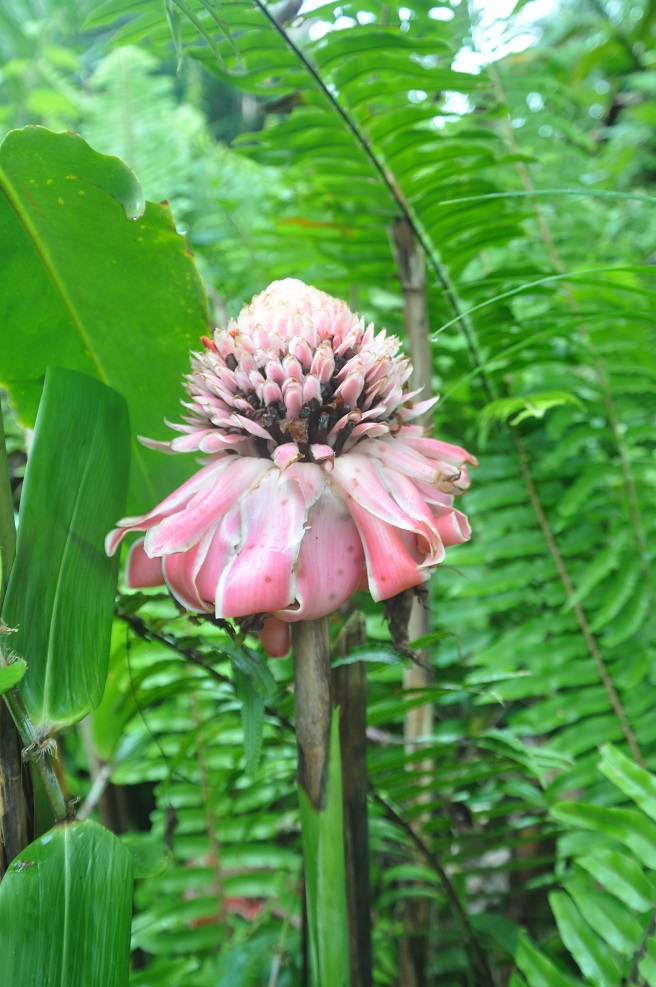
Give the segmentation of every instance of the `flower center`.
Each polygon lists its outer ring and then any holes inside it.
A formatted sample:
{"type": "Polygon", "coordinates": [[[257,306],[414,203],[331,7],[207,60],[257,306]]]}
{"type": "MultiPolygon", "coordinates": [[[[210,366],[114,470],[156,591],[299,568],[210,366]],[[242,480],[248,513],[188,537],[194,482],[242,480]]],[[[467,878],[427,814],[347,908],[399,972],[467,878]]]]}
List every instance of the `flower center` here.
{"type": "MultiPolygon", "coordinates": [[[[348,405],[342,393],[337,393],[340,387],[339,373],[355,355],[348,350],[343,356],[336,357],[334,374],[324,383],[318,386],[319,397],[312,397],[300,407],[297,415],[290,417],[287,405],[284,400],[274,400],[267,404],[255,389],[237,391],[234,396],[239,402],[241,417],[253,422],[269,433],[270,440],[277,446],[292,442],[297,446],[302,460],[314,461],[311,446],[330,444],[335,455],[340,454],[356,427],[362,420],[364,412],[382,422],[375,411],[381,404],[381,397],[376,395],[365,409],[367,394],[363,387],[352,406],[348,405]]],[[[262,457],[271,458],[269,443],[262,435],[253,436],[257,450],[262,457]]],[[[397,432],[401,425],[397,415],[393,414],[383,420],[387,426],[386,431],[397,432]]],[[[231,432],[235,434],[244,430],[236,427],[231,432]]],[[[296,381],[302,389],[305,381],[296,381]]],[[[264,372],[264,367],[257,367],[260,372],[264,372]]]]}
{"type": "Polygon", "coordinates": [[[235,452],[270,459],[283,466],[299,460],[325,464],[367,438],[398,433],[414,411],[406,387],[411,371],[408,359],[399,354],[400,340],[381,331],[377,334],[351,313],[336,329],[307,320],[276,331],[279,327],[256,320],[242,328],[232,323],[227,329],[215,331],[213,339],[203,338],[205,352],[192,355],[192,372],[187,379],[187,389],[193,402],[187,405],[193,415],[181,430],[191,432],[203,430],[204,436],[198,447],[204,450],[230,446],[235,452]]]}

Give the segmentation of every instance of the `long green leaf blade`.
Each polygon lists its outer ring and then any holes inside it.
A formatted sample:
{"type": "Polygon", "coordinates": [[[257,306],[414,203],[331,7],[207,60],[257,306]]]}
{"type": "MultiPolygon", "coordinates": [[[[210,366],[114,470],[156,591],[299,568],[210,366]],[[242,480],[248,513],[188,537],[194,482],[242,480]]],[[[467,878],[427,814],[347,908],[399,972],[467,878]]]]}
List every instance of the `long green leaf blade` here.
{"type": "Polygon", "coordinates": [[[118,560],[105,557],[104,537],[124,508],[129,456],[129,423],[124,401],[117,393],[89,377],[63,369],[48,370],[23,492],[16,555],[2,613],[5,624],[16,631],[9,638],[11,647],[27,662],[27,671],[20,689],[35,725],[48,730],[78,721],[99,703],[106,678],[118,560]]]}
{"type": "Polygon", "coordinates": [[[298,788],[301,814],[312,971],[318,987],[348,987],[350,981],[348,942],[346,931],[348,927],[342,806],[342,791],[338,717],[334,715],[332,720],[329,776],[326,788],[325,807],[315,810],[302,787],[298,788]]]}
{"type": "MultiPolygon", "coordinates": [[[[205,294],[188,247],[177,232],[168,206],[145,203],[136,178],[121,160],[94,152],[77,134],[55,134],[36,126],[9,133],[0,147],[0,311],[1,383],[6,387],[21,421],[33,425],[46,366],[59,365],[90,374],[122,393],[128,402],[134,434],[158,438],[164,435],[163,417],[177,418],[181,377],[188,365],[188,351],[207,328],[205,294]]],[[[167,457],[145,450],[134,440],[132,494],[134,510],[148,509],[157,498],[187,476],[184,463],[177,457],[167,457]]]]}
{"type": "Polygon", "coordinates": [[[4,667],[0,667],[0,696],[18,684],[24,675],[26,666],[24,661],[16,661],[4,667]]]}
{"type": "Polygon", "coordinates": [[[59,825],[26,848],[11,864],[0,886],[0,954],[2,958],[3,982],[16,987],[35,987],[40,984],[50,987],[126,987],[128,980],[130,929],[132,898],[132,858],[117,837],[91,820],[59,825]]]}

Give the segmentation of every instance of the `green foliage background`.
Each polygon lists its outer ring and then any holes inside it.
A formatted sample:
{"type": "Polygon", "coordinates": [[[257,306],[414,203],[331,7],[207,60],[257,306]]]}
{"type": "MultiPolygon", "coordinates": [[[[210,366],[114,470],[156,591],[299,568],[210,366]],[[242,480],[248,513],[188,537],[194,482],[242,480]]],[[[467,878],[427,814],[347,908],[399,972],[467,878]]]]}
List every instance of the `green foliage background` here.
{"type": "MultiPolygon", "coordinates": [[[[5,129],[31,122],[77,131],[98,151],[119,155],[135,170],[148,200],[167,199],[198,260],[215,320],[223,320],[275,277],[296,276],[344,298],[367,316],[403,335],[402,293],[390,236],[395,220],[409,218],[426,257],[439,435],[475,450],[481,462],[465,504],[475,535],[431,581],[433,686],[421,695],[402,694],[400,664],[369,663],[369,696],[372,865],[377,986],[398,983],[397,946],[407,897],[428,900],[430,985],[656,985],[656,734],[652,563],[656,514],[654,304],[655,4],[562,2],[520,53],[499,53],[475,74],[462,70],[462,52],[483,42],[464,4],[332,3],[279,24],[280,9],[249,2],[110,0],[102,4],[12,0],[0,11],[0,119],[5,129]],[[408,756],[402,742],[404,712],[425,699],[436,704],[437,726],[420,751],[408,756]]],[[[137,881],[132,984],[146,987],[299,983],[299,831],[292,782],[295,768],[288,662],[275,662],[261,709],[262,756],[256,768],[257,730],[241,718],[228,637],[180,616],[162,596],[127,594],[119,601],[106,694],[88,729],[67,737],[65,766],[75,790],[84,792],[99,775],[112,783],[83,807],[120,833],[135,856],[137,881]]],[[[363,598],[371,647],[389,637],[380,613],[363,598]]],[[[517,34],[522,3],[505,28],[517,34]]]]}

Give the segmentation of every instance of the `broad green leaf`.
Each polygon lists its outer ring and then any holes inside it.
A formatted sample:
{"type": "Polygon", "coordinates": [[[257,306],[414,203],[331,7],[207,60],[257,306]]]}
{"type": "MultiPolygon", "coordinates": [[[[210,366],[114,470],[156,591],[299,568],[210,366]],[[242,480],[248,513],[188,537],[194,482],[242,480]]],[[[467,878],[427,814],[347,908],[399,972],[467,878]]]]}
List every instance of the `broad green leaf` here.
{"type": "Polygon", "coordinates": [[[640,975],[645,981],[648,987],[656,987],[656,944],[652,936],[647,944],[646,953],[639,963],[639,971],[640,975]]]}
{"type": "Polygon", "coordinates": [[[602,758],[599,767],[602,773],[615,785],[635,802],[651,819],[656,821],[656,778],[610,744],[602,746],[601,752],[602,758]]]}
{"type": "Polygon", "coordinates": [[[544,954],[525,936],[525,935],[521,938],[515,959],[518,967],[524,975],[529,987],[582,987],[582,981],[558,969],[552,961],[544,954]]]}
{"type": "Polygon", "coordinates": [[[579,399],[574,395],[561,392],[534,394],[515,398],[499,399],[488,404],[481,411],[479,417],[479,441],[481,445],[485,445],[491,427],[497,422],[505,422],[509,420],[509,424],[513,426],[520,424],[524,420],[532,418],[544,418],[545,414],[552,409],[567,404],[581,405],[579,399]]]}
{"type": "Polygon", "coordinates": [[[626,541],[626,531],[622,537],[606,546],[582,572],[576,580],[576,588],[574,594],[568,599],[564,609],[569,610],[587,597],[592,590],[616,568],[617,564],[619,551],[626,541]]]}
{"type": "Polygon", "coordinates": [[[88,376],[58,368],[48,370],[26,475],[21,504],[16,555],[2,613],[4,623],[15,631],[10,638],[11,648],[28,663],[20,691],[35,725],[47,730],[75,723],[100,702],[106,678],[118,562],[105,556],[104,537],[124,509],[129,461],[129,425],[124,399],[114,391],[88,376]]]}
{"type": "Polygon", "coordinates": [[[606,584],[604,597],[591,625],[591,629],[596,632],[610,626],[611,621],[624,610],[627,602],[634,596],[634,592],[642,574],[641,562],[636,558],[633,563],[617,572],[606,584]]]}
{"type": "Polygon", "coordinates": [[[615,987],[621,981],[621,971],[610,949],[587,923],[570,897],[565,892],[553,892],[548,898],[557,922],[563,941],[586,976],[600,983],[604,987],[615,987]]]}
{"type": "Polygon", "coordinates": [[[3,981],[13,987],[34,987],[47,984],[51,987],[127,987],[129,970],[130,924],[132,905],[132,863],[130,853],[112,833],[90,820],[60,824],[25,849],[11,864],[0,886],[0,947],[3,981]]]}
{"type": "Polygon", "coordinates": [[[379,643],[375,645],[363,645],[353,649],[348,655],[333,662],[333,667],[352,664],[359,661],[367,663],[380,663],[396,665],[403,664],[404,658],[392,644],[379,643]]]}
{"type": "Polygon", "coordinates": [[[608,624],[604,637],[604,641],[608,647],[614,647],[625,641],[638,631],[644,624],[645,619],[649,614],[652,603],[652,590],[648,584],[637,589],[621,615],[612,624],[608,624]]]}
{"type": "Polygon", "coordinates": [[[33,425],[46,366],[58,365],[91,374],[123,394],[129,405],[134,441],[130,512],[143,511],[189,474],[190,467],[177,457],[166,457],[138,445],[136,435],[162,439],[166,434],[163,418],[179,418],[180,382],[188,367],[188,352],[207,329],[206,300],[189,248],[176,229],[167,205],[146,203],[134,174],[119,159],[96,153],[78,135],[52,133],[38,126],[9,133],[0,147],[0,261],[3,273],[0,289],[0,381],[7,390],[23,424],[33,425]]]}
{"type": "Polygon", "coordinates": [[[18,684],[25,674],[26,666],[25,662],[20,659],[8,665],[0,668],[0,695],[8,691],[18,684]]]}
{"type": "Polygon", "coordinates": [[[575,879],[566,881],[566,889],[576,903],[581,913],[588,923],[613,949],[626,956],[632,956],[635,952],[637,943],[641,941],[643,930],[640,920],[612,895],[601,891],[595,883],[582,874],[575,879]]]}
{"type": "Polygon", "coordinates": [[[348,917],[347,913],[340,753],[338,716],[335,712],[332,717],[330,758],[324,808],[316,811],[300,785],[298,789],[301,813],[311,967],[316,984],[322,987],[349,987],[348,917]]]}
{"type": "Polygon", "coordinates": [[[268,698],[275,692],[276,686],[275,680],[262,654],[246,646],[240,648],[227,646],[225,650],[229,653],[235,668],[250,679],[257,694],[263,698],[268,698]]]}
{"type": "Polygon", "coordinates": [[[597,881],[634,911],[642,913],[653,909],[656,903],[656,896],[654,888],[636,861],[626,855],[612,850],[602,849],[593,854],[583,856],[578,859],[578,863],[597,881]]]}
{"type": "Polygon", "coordinates": [[[254,775],[260,760],[264,719],[264,700],[257,690],[253,677],[246,674],[235,666],[233,672],[237,694],[241,702],[241,712],[244,735],[244,748],[247,774],[254,775]]]}
{"type": "Polygon", "coordinates": [[[622,844],[628,846],[643,864],[651,869],[656,869],[656,824],[642,813],[630,809],[614,808],[592,804],[572,803],[564,801],[553,806],[551,813],[557,820],[569,826],[579,826],[597,831],[622,844]]]}
{"type": "Polygon", "coordinates": [[[167,957],[163,959],[152,961],[146,969],[135,973],[130,977],[130,987],[175,987],[198,970],[199,961],[195,958],[175,958],[167,957]]]}

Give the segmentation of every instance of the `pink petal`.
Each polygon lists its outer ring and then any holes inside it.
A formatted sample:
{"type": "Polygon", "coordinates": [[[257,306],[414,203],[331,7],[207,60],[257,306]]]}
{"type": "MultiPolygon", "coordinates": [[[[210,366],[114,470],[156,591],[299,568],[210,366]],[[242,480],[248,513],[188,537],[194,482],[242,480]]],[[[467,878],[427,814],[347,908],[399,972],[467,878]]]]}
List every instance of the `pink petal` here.
{"type": "Polygon", "coordinates": [[[315,463],[324,465],[329,471],[333,469],[334,465],[335,453],[333,448],[327,444],[317,443],[313,443],[310,447],[310,453],[315,463]]]}
{"type": "Polygon", "coordinates": [[[459,467],[464,463],[469,463],[473,465],[478,465],[477,460],[463,448],[428,437],[417,437],[413,436],[403,440],[407,445],[424,456],[459,467]]]}
{"type": "Polygon", "coordinates": [[[348,412],[337,421],[328,434],[328,438],[335,436],[349,423],[358,423],[362,420],[363,415],[359,408],[357,408],[348,412]]]}
{"type": "Polygon", "coordinates": [[[284,470],[301,458],[301,453],[296,443],[290,442],[276,447],[273,453],[273,460],[280,469],[284,470]]]}
{"type": "Polygon", "coordinates": [[[354,499],[361,507],[380,520],[399,528],[412,531],[425,537],[430,541],[433,535],[427,525],[404,512],[386,490],[372,461],[366,456],[354,452],[350,452],[344,456],[336,457],[334,469],[329,477],[334,490],[333,479],[342,488],[335,491],[341,496],[343,492],[354,499]]]}
{"type": "Polygon", "coordinates": [[[306,619],[311,620],[329,614],[348,601],[358,587],[363,567],[364,556],[360,537],[357,528],[343,503],[326,487],[322,495],[309,511],[306,528],[297,560],[294,567],[296,576],[295,607],[279,611],[279,615],[292,622],[306,619]]]}
{"type": "Polygon", "coordinates": [[[359,365],[354,371],[349,372],[343,381],[336,390],[335,395],[341,397],[348,408],[354,409],[361,394],[364,386],[364,375],[359,365]]]}
{"type": "Polygon", "coordinates": [[[332,347],[328,341],[323,341],[316,350],[310,368],[311,373],[316,375],[319,379],[320,383],[324,384],[329,381],[334,371],[335,363],[332,347]]]}
{"type": "Polygon", "coordinates": [[[251,382],[247,373],[243,370],[241,365],[236,368],[234,372],[234,378],[237,389],[245,394],[249,392],[251,388],[250,386],[251,382]]]}
{"type": "Polygon", "coordinates": [[[151,559],[144,551],[144,541],[142,537],[131,546],[126,562],[125,581],[127,587],[133,589],[159,586],[164,584],[161,559],[151,559]]]}
{"type": "Polygon", "coordinates": [[[313,349],[303,337],[297,336],[290,340],[289,347],[289,353],[299,361],[305,371],[309,370],[313,357],[313,349]]]}
{"type": "Polygon", "coordinates": [[[233,445],[234,436],[229,436],[215,428],[208,429],[197,429],[189,434],[174,438],[170,443],[170,451],[180,453],[198,450],[208,453],[213,453],[221,451],[226,447],[233,445]]]}
{"type": "Polygon", "coordinates": [[[163,518],[184,507],[198,490],[214,480],[222,471],[225,467],[225,459],[212,462],[202,468],[158,505],[148,513],[140,517],[127,517],[118,522],[118,529],[109,533],[105,541],[105,549],[108,555],[113,555],[125,534],[131,530],[146,531],[151,528],[163,518]]]}
{"type": "Polygon", "coordinates": [[[282,385],[286,378],[283,368],[279,360],[271,359],[266,365],[265,370],[267,378],[282,387],[282,385]]]}
{"type": "Polygon", "coordinates": [[[172,440],[153,440],[143,436],[137,436],[139,443],[147,448],[169,454],[174,454],[175,451],[172,448],[172,440]]]}
{"type": "Polygon", "coordinates": [[[375,437],[389,433],[389,425],[377,422],[362,422],[354,427],[349,440],[354,439],[356,440],[365,436],[371,437],[375,437]]]}
{"type": "Polygon", "coordinates": [[[306,376],[303,382],[302,387],[303,403],[308,404],[311,400],[321,401],[321,385],[318,377],[310,374],[306,376]]]}
{"type": "Polygon", "coordinates": [[[200,597],[205,600],[212,601],[216,600],[218,584],[223,573],[229,564],[234,558],[241,535],[241,516],[239,505],[235,504],[203,540],[204,546],[204,558],[198,558],[199,563],[197,571],[194,576],[194,583],[200,597]]]}
{"type": "Polygon", "coordinates": [[[165,518],[155,527],[150,530],[146,536],[145,549],[150,556],[167,555],[187,550],[199,541],[202,535],[246,493],[271,466],[269,460],[247,457],[230,457],[223,460],[223,469],[212,484],[207,485],[192,498],[182,510],[165,518]]]}
{"type": "Polygon", "coordinates": [[[303,371],[300,361],[291,355],[289,354],[284,357],[282,362],[283,368],[286,378],[295,380],[300,383],[303,379],[303,371]]]}
{"type": "Polygon", "coordinates": [[[264,649],[270,657],[277,658],[282,658],[286,656],[290,649],[290,633],[289,624],[275,617],[271,617],[264,621],[262,629],[259,633],[264,649]]]}
{"type": "Polygon", "coordinates": [[[446,493],[456,495],[464,493],[470,487],[470,478],[464,465],[457,473],[449,474],[447,470],[452,468],[450,464],[443,464],[445,470],[436,485],[438,489],[446,493]]]}
{"type": "Polygon", "coordinates": [[[251,386],[256,392],[260,398],[261,396],[261,389],[265,379],[260,370],[254,369],[248,373],[248,379],[251,386]]]}
{"type": "Polygon", "coordinates": [[[213,597],[203,598],[197,589],[196,578],[200,566],[206,555],[213,531],[190,550],[166,556],[161,561],[166,583],[171,593],[186,609],[196,612],[211,612],[213,608],[213,597]]]}
{"type": "Polygon", "coordinates": [[[452,509],[448,514],[436,517],[435,522],[439,536],[446,547],[462,543],[470,539],[471,535],[471,531],[467,517],[460,511],[452,509]]]}
{"type": "Polygon", "coordinates": [[[301,490],[307,511],[321,494],[326,483],[326,473],[321,467],[315,464],[306,462],[299,462],[289,467],[286,472],[286,478],[295,480],[301,490]]]}
{"type": "Polygon", "coordinates": [[[215,429],[206,433],[200,440],[198,444],[198,450],[206,454],[212,454],[233,448],[249,441],[248,436],[236,434],[229,434],[215,429]]]}
{"type": "Polygon", "coordinates": [[[282,393],[279,384],[272,380],[266,380],[263,385],[262,394],[262,399],[265,404],[270,404],[282,401],[282,393]]]}
{"type": "MultiPolygon", "coordinates": [[[[414,404],[410,407],[403,406],[399,410],[399,414],[404,421],[408,421],[416,418],[430,411],[440,399],[439,395],[414,404]]],[[[406,394],[405,401],[407,402],[411,396],[406,394]]]]}
{"type": "Polygon", "coordinates": [[[454,502],[454,498],[453,494],[448,494],[440,490],[433,485],[425,483],[421,481],[415,480],[414,482],[426,503],[439,506],[445,508],[451,508],[454,502]]]}
{"type": "Polygon", "coordinates": [[[253,435],[267,440],[271,440],[271,434],[256,422],[244,416],[234,413],[231,417],[235,423],[253,435]]]}
{"type": "Polygon", "coordinates": [[[239,502],[241,518],[241,537],[234,557],[222,573],[217,590],[216,603],[216,616],[230,617],[272,612],[291,605],[295,595],[295,580],[293,567],[298,555],[304,531],[303,525],[306,514],[305,502],[297,483],[274,467],[239,502]]]}
{"type": "Polygon", "coordinates": [[[288,418],[294,419],[298,417],[303,405],[303,393],[301,383],[295,379],[286,379],[282,386],[282,392],[288,418]]]}
{"type": "Polygon", "coordinates": [[[424,525],[426,533],[431,535],[425,539],[426,545],[422,546],[423,550],[432,560],[441,550],[440,542],[437,536],[438,527],[433,515],[414,482],[399,472],[392,470],[383,470],[380,475],[386,488],[401,509],[408,515],[424,525]]]}
{"type": "Polygon", "coordinates": [[[423,583],[427,577],[407,550],[402,534],[398,529],[380,520],[359,504],[350,496],[347,501],[347,506],[360,533],[364,549],[367,570],[369,591],[375,601],[384,600],[411,587],[423,583]]]}
{"type": "Polygon", "coordinates": [[[370,439],[367,443],[367,455],[378,460],[386,466],[399,471],[414,479],[422,480],[429,483],[436,483],[440,478],[440,473],[435,464],[409,446],[409,441],[391,437],[387,439],[370,439]]]}

